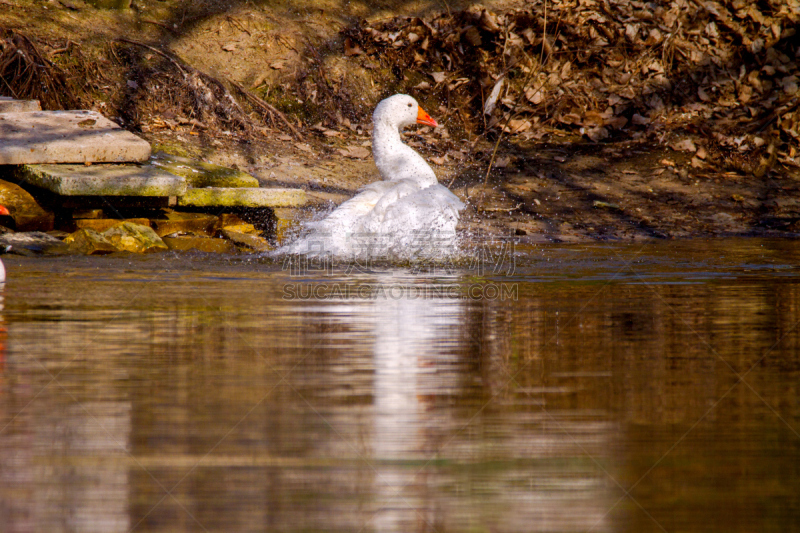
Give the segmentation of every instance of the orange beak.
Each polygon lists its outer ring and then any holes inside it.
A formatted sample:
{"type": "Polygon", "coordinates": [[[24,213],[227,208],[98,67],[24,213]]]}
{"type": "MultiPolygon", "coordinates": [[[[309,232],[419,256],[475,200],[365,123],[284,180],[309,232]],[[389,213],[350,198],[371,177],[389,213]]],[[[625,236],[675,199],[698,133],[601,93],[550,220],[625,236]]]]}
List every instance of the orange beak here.
{"type": "Polygon", "coordinates": [[[0,215],[10,215],[10,213],[6,207],[1,205],[0,206],[0,215]]]}
{"type": "Polygon", "coordinates": [[[418,113],[416,123],[430,126],[436,128],[438,124],[427,112],[423,110],[421,106],[418,106],[418,113]]]}

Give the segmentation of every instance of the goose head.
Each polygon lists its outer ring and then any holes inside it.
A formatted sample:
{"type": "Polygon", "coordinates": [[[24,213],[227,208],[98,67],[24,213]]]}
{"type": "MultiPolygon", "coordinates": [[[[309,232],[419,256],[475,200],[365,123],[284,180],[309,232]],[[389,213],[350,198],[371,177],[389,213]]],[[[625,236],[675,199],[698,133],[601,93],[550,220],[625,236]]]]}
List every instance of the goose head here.
{"type": "Polygon", "coordinates": [[[408,95],[401,94],[397,94],[381,101],[376,108],[373,115],[373,122],[376,127],[387,126],[398,131],[404,127],[417,123],[434,127],[438,126],[438,123],[426,112],[421,107],[414,98],[408,95]]]}

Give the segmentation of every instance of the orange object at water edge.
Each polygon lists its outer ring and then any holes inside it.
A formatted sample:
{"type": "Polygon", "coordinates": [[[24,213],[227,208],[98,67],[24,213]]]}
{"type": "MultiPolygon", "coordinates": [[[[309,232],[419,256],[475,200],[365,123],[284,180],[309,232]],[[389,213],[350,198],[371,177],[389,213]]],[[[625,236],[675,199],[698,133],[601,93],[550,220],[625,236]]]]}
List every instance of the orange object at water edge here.
{"type": "Polygon", "coordinates": [[[438,127],[438,123],[420,106],[418,106],[417,123],[434,127],[438,127]]]}

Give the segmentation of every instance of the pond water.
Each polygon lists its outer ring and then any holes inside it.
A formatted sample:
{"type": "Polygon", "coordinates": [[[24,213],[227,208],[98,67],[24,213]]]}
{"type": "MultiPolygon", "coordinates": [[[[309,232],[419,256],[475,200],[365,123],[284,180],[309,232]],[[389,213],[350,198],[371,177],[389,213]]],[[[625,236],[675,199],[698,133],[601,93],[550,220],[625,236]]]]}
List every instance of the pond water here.
{"type": "Polygon", "coordinates": [[[470,265],[421,269],[287,264],[261,259],[196,255],[40,258],[4,256],[9,278],[3,290],[3,341],[0,347],[0,529],[4,531],[352,531],[357,532],[798,531],[800,517],[800,242],[756,239],[616,245],[550,245],[489,252],[470,265]]]}

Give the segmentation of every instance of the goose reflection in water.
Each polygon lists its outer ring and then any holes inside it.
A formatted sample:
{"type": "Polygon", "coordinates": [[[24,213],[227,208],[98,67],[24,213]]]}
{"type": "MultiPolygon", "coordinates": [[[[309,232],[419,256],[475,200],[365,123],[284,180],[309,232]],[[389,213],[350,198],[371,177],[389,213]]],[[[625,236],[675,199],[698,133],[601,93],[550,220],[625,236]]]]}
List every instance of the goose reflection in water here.
{"type": "MultiPolygon", "coordinates": [[[[610,496],[594,471],[566,475],[556,470],[513,466],[515,462],[535,461],[565,455],[584,455],[581,442],[586,436],[585,432],[576,442],[568,433],[531,427],[531,418],[541,421],[541,413],[519,413],[519,419],[493,417],[498,412],[491,405],[510,382],[506,367],[511,347],[509,321],[503,319],[503,302],[482,302],[459,298],[423,298],[418,285],[430,282],[397,273],[383,273],[370,281],[388,289],[377,293],[394,296],[359,300],[346,299],[325,308],[332,315],[369,334],[357,336],[371,349],[373,366],[371,442],[362,448],[373,469],[372,511],[362,518],[366,528],[388,533],[435,529],[448,531],[482,523],[499,525],[498,532],[523,527],[529,531],[588,529],[605,532],[610,527],[604,515],[610,496]],[[500,472],[487,472],[487,464],[509,462],[500,472]],[[502,440],[491,444],[488,434],[496,431],[502,440]]],[[[609,426],[600,424],[590,428],[592,441],[607,441],[609,426]]],[[[438,278],[435,283],[458,283],[458,275],[449,280],[438,278]]],[[[576,424],[564,421],[564,427],[575,430],[576,424]]]]}

